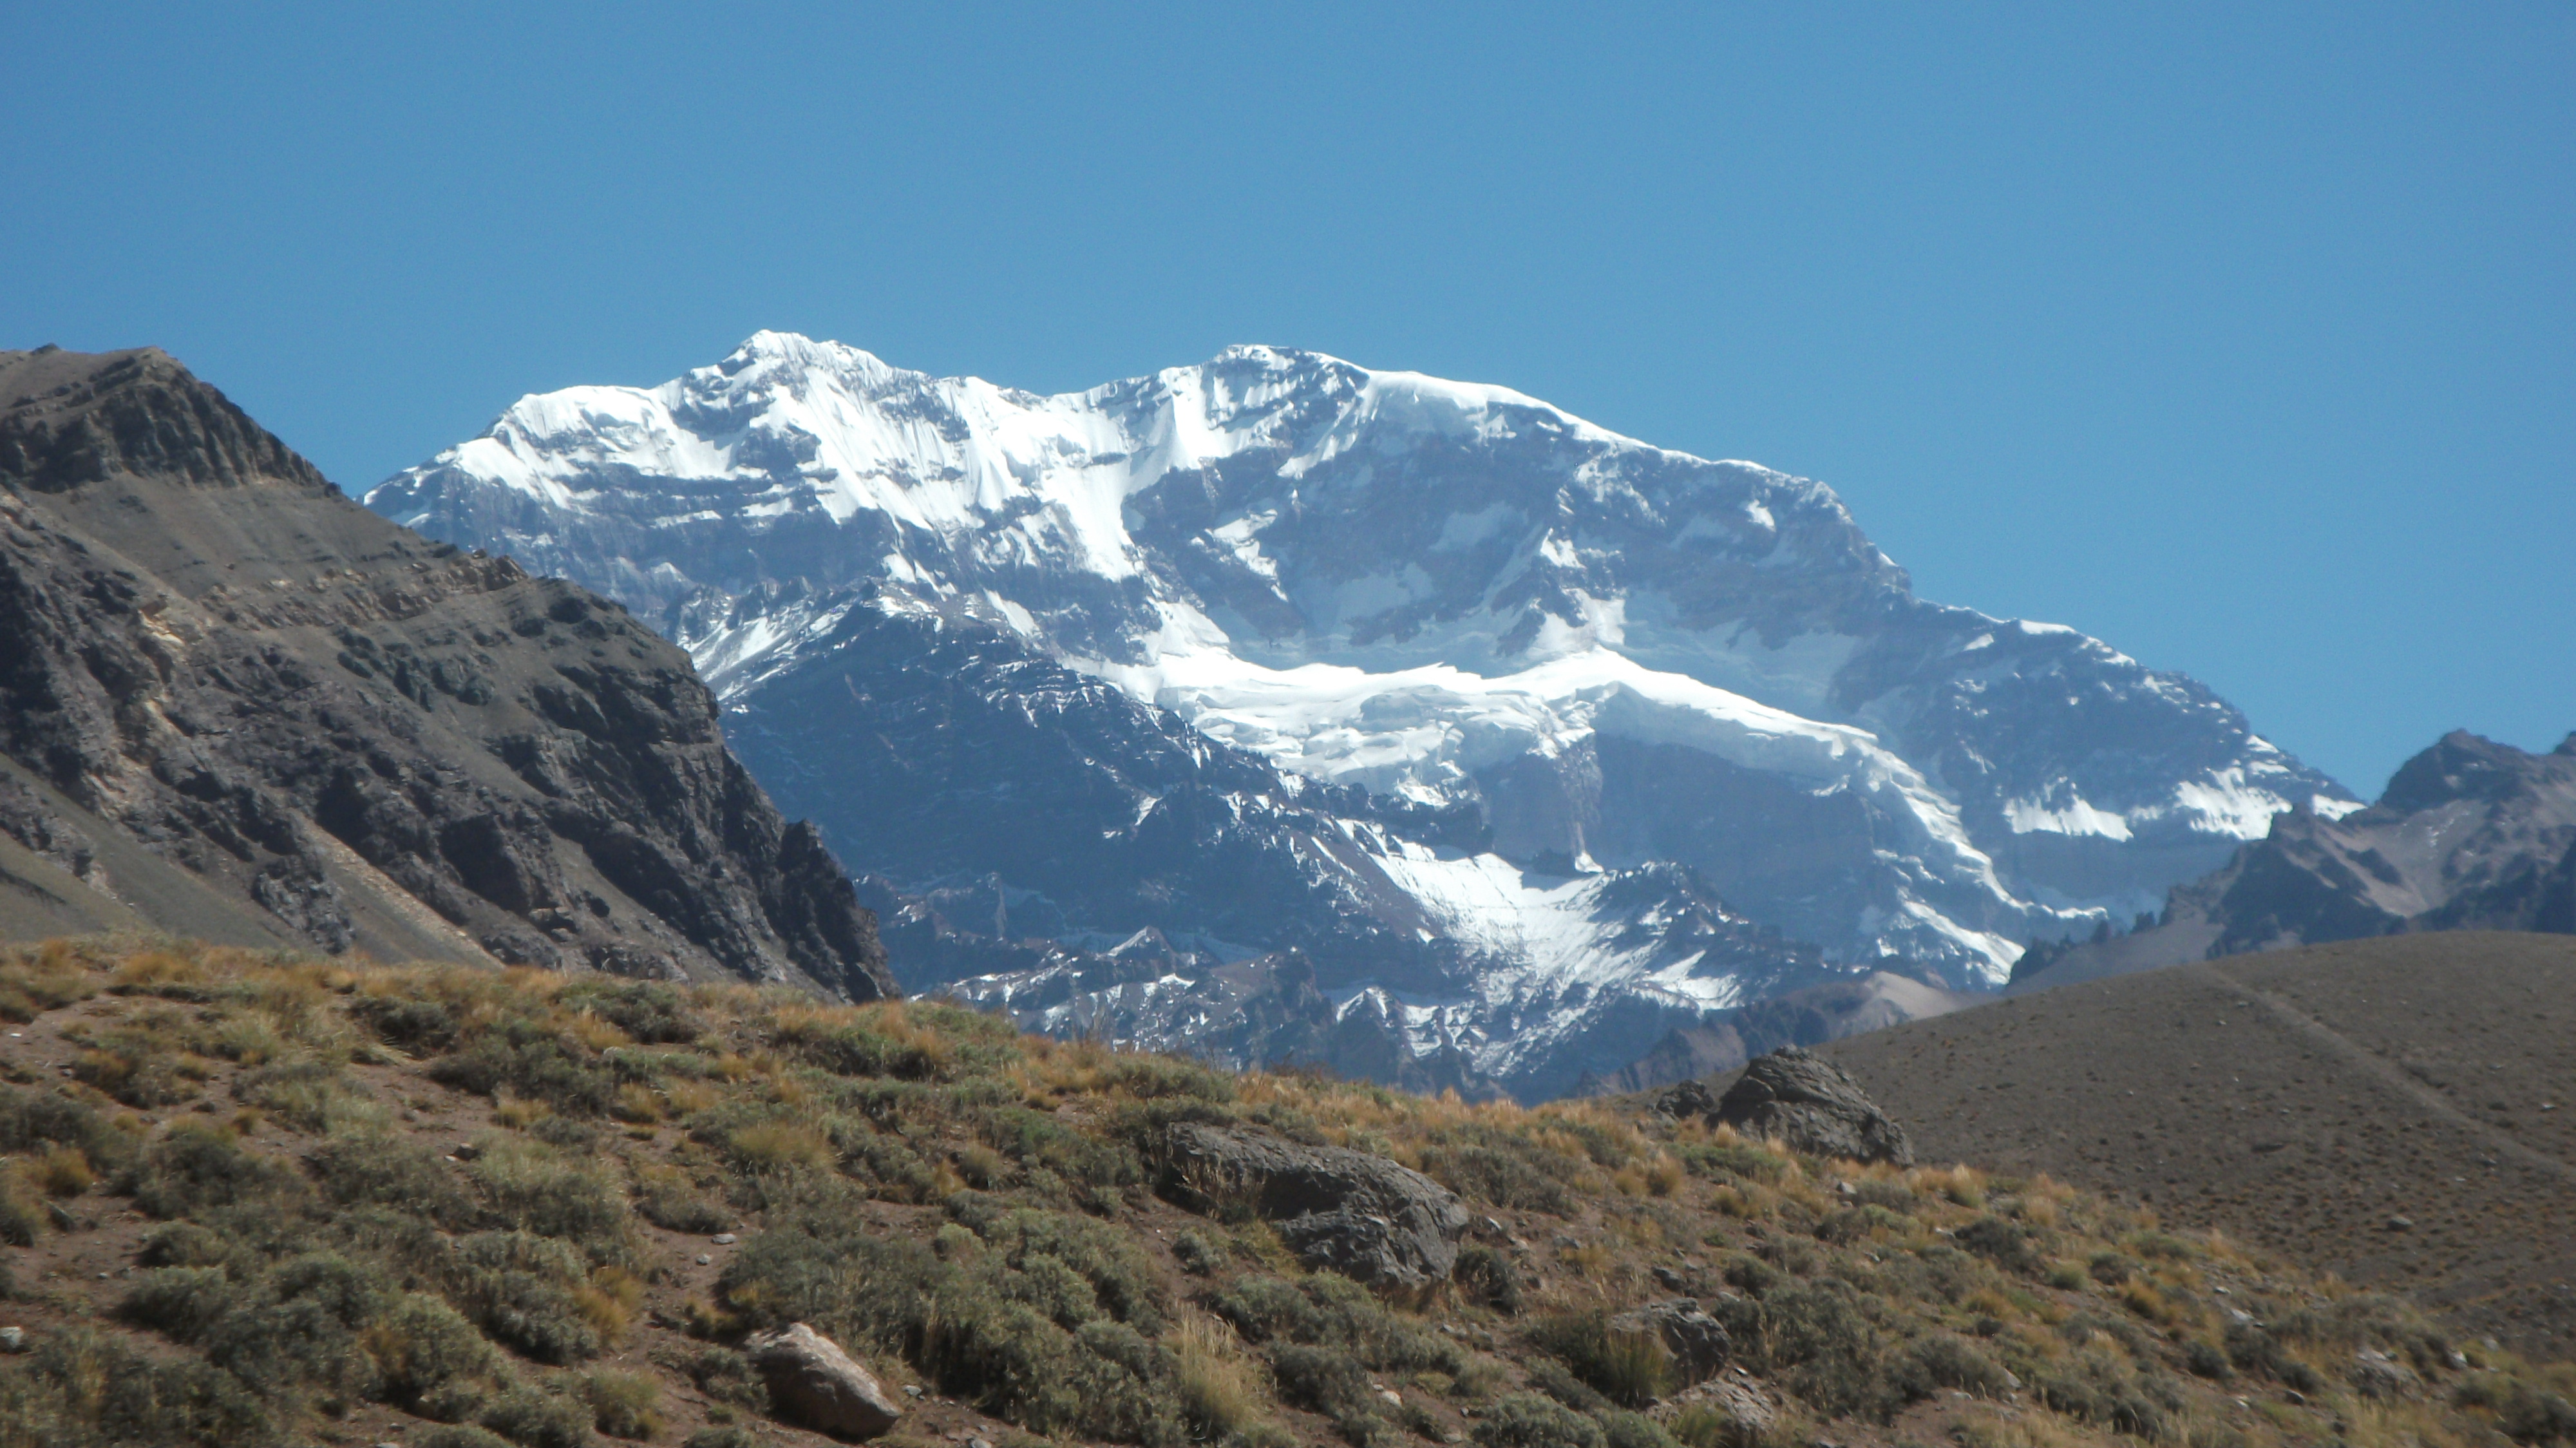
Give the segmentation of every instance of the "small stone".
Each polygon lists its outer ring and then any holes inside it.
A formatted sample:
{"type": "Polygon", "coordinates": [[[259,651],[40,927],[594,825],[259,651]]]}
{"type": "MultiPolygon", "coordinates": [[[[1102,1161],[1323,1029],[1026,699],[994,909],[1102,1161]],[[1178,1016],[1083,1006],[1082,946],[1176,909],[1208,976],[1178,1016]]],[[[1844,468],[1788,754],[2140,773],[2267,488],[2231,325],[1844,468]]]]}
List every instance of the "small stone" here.
{"type": "Polygon", "coordinates": [[[727,1246],[735,1244],[738,1240],[737,1235],[731,1232],[719,1232],[710,1239],[714,1245],[727,1246]]]}
{"type": "Polygon", "coordinates": [[[482,1153],[482,1149],[472,1142],[458,1144],[453,1150],[454,1157],[459,1160],[470,1161],[478,1158],[482,1153]]]}
{"type": "Polygon", "coordinates": [[[695,1261],[698,1265],[711,1265],[713,1259],[711,1254],[704,1253],[696,1254],[695,1261]]]}
{"type": "Polygon", "coordinates": [[[2410,1218],[2402,1215],[2392,1215],[2386,1219],[2385,1226],[2386,1230],[2393,1232],[2403,1232],[2412,1230],[2414,1224],[2410,1218]]]}
{"type": "Polygon", "coordinates": [[[24,1352],[26,1344],[26,1334],[24,1328],[17,1326],[0,1327],[0,1352],[15,1353],[24,1352]]]}
{"type": "Polygon", "coordinates": [[[901,1390],[906,1396],[917,1399],[922,1395],[922,1389],[915,1385],[904,1385],[901,1390]]]}
{"type": "Polygon", "coordinates": [[[968,1439],[967,1448],[993,1448],[992,1444],[987,1440],[979,1436],[968,1439]]]}
{"type": "Polygon", "coordinates": [[[1403,1407],[1403,1400],[1400,1393],[1391,1389],[1380,1388],[1376,1393],[1379,1398],[1391,1406],[1399,1408],[1403,1407]]]}

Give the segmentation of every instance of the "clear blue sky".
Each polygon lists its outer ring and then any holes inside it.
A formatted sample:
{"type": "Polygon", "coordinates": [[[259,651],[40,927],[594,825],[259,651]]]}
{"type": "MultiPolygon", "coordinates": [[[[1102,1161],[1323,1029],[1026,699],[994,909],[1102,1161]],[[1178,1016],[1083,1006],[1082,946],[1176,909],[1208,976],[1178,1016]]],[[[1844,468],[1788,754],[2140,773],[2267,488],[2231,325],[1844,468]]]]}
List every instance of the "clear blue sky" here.
{"type": "Polygon", "coordinates": [[[477,431],[518,394],[581,382],[659,382],[767,326],[844,339],[907,366],[1053,392],[1204,358],[1231,341],[1265,341],[1523,389],[1627,433],[1706,455],[1749,458],[1832,482],[1927,597],[2078,626],[2155,665],[2192,672],[2244,707],[2262,732],[2372,795],[2402,758],[2454,726],[2548,748],[2576,721],[2576,6],[2553,4],[1907,7],[1131,6],[170,6],[15,6],[0,53],[0,346],[166,346],[353,489],[477,431]]]}

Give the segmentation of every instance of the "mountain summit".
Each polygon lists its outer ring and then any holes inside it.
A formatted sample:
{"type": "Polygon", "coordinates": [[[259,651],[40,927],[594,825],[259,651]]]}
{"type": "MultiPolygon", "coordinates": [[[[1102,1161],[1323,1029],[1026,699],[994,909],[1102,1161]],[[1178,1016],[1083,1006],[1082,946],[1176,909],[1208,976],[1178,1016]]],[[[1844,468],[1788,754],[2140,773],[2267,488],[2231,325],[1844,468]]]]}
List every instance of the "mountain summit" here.
{"type": "Polygon", "coordinates": [[[373,489],[368,505],[434,537],[497,551],[611,594],[682,642],[728,707],[734,741],[781,799],[816,817],[842,855],[913,888],[991,873],[1064,939],[1157,928],[1228,956],[1301,945],[1330,995],[1372,986],[1442,1040],[1500,1031],[1493,982],[1514,978],[1513,1001],[1642,990],[1675,1011],[1725,1010],[1763,984],[1701,956],[1604,944],[1658,913],[1612,918],[1587,876],[1670,863],[1754,925],[1818,944],[1829,967],[1858,973],[1890,964],[1954,987],[2000,983],[2025,941],[2148,909],[2294,806],[2329,816],[2355,807],[2347,792],[2265,741],[2208,689],[2069,630],[1923,602],[1827,486],[1744,462],[1713,462],[1625,438],[1513,390],[1363,368],[1319,353],[1237,346],[1206,363],[1054,397],[905,371],[845,345],[761,332],[724,361],[651,389],[583,387],[521,399],[486,432],[373,489]],[[1204,861],[1220,839],[1241,847],[1226,879],[1193,878],[1178,841],[1204,861]]]}

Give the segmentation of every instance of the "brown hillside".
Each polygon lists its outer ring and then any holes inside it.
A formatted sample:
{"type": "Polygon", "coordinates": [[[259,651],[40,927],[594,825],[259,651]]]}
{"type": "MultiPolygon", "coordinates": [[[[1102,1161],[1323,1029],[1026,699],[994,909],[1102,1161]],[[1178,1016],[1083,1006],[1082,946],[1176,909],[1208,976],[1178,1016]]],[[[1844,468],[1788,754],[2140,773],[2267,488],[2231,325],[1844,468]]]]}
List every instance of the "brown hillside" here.
{"type": "Polygon", "coordinates": [[[746,1361],[752,1332],[804,1321],[868,1365],[903,1412],[886,1448],[1097,1442],[1512,1448],[2066,1448],[2138,1440],[2189,1448],[2483,1448],[2576,1441],[2575,1369],[2540,1369],[2445,1335],[2399,1298],[2356,1292],[2041,1177],[1822,1160],[1617,1103],[1471,1104],[1304,1076],[1245,1073],[1035,1036],[940,1002],[834,1007],[787,988],[681,987],[574,973],[406,968],[185,946],[58,942],[0,956],[0,1448],[598,1447],[605,1436],[691,1448],[820,1448],[746,1361]],[[1360,1171],[1428,1208],[1370,1205],[1450,1244],[1365,1287],[1371,1216],[1317,1234],[1298,1171],[1360,1171]],[[1256,1145],[1287,1174],[1216,1167],[1228,1141],[1256,1145]]]}
{"type": "Polygon", "coordinates": [[[2576,1024],[2576,938],[2469,931],[2394,937],[2235,957],[2045,991],[1823,1047],[1908,1126],[1926,1156],[2038,1172],[2148,1204],[2175,1224],[2221,1229],[2362,1284],[2404,1291],[2469,1328],[2554,1357],[2576,1356],[2576,1024]]]}

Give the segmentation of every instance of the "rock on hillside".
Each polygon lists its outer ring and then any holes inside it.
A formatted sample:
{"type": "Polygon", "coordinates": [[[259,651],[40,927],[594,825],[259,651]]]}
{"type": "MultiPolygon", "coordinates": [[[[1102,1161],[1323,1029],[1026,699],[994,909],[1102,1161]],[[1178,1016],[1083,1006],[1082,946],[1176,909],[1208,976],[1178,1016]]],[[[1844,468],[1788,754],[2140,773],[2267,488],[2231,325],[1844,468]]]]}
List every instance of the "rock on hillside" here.
{"type": "Polygon", "coordinates": [[[2376,805],[2336,818],[2296,809],[2276,817],[2266,838],[2248,845],[2217,872],[2172,891],[2161,922],[2129,936],[2107,937],[2065,951],[2036,950],[2017,968],[2010,989],[2018,992],[2193,960],[2299,945],[2425,931],[2501,929],[2576,934],[2576,733],[2548,754],[2533,754],[2459,730],[2401,765],[2376,805]]]}
{"type": "Polygon", "coordinates": [[[102,901],[142,924],[236,943],[610,971],[622,975],[796,981],[854,1000],[892,993],[871,917],[811,826],[786,823],[725,745],[714,702],[682,654],[606,599],[493,558],[425,540],[360,508],[216,391],[159,350],[89,354],[0,352],[0,829],[16,866],[0,924],[22,933],[102,901]]]}
{"type": "Polygon", "coordinates": [[[1847,1072],[1800,1047],[1786,1047],[1753,1060],[1719,1100],[1710,1116],[1712,1123],[1732,1126],[1755,1136],[1777,1138],[1800,1151],[1822,1156],[1911,1166],[1915,1157],[1905,1129],[1885,1113],[1847,1072]]]}

